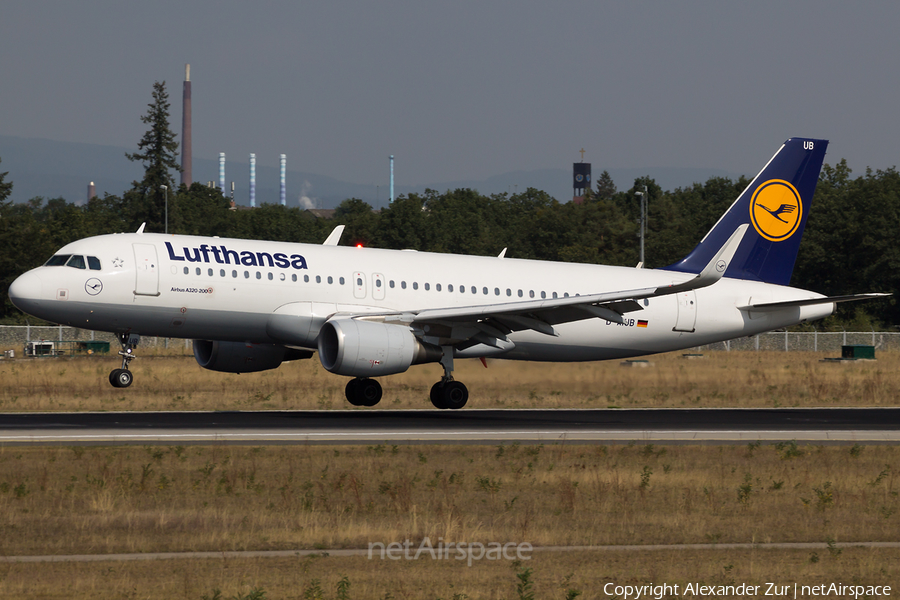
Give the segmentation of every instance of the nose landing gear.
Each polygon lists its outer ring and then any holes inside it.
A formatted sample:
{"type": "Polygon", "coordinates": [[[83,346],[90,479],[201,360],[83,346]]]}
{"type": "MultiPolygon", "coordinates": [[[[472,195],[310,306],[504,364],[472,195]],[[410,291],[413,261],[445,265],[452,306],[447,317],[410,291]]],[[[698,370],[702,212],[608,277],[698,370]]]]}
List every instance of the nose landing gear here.
{"type": "Polygon", "coordinates": [[[130,362],[135,359],[134,350],[140,340],[140,336],[136,334],[120,334],[118,338],[123,349],[118,353],[122,357],[122,367],[118,369],[114,369],[109,376],[109,382],[113,387],[122,388],[127,388],[133,383],[133,375],[129,369],[130,362]]]}

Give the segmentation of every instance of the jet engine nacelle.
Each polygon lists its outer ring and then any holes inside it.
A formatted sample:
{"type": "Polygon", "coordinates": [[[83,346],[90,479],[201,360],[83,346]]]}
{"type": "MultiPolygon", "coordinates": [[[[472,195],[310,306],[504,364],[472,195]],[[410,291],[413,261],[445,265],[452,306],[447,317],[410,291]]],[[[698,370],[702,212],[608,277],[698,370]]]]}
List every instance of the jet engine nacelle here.
{"type": "Polygon", "coordinates": [[[241,342],[229,342],[202,340],[193,340],[194,355],[197,362],[201,367],[214,371],[234,373],[245,373],[262,371],[276,368],[280,366],[282,362],[312,357],[312,351],[297,350],[274,344],[253,344],[241,342]]]}
{"type": "Polygon", "coordinates": [[[319,358],[325,369],[336,374],[358,377],[371,377],[401,373],[406,371],[413,364],[439,361],[442,354],[439,347],[420,343],[406,326],[346,318],[327,321],[321,328],[318,338],[319,358]]]}

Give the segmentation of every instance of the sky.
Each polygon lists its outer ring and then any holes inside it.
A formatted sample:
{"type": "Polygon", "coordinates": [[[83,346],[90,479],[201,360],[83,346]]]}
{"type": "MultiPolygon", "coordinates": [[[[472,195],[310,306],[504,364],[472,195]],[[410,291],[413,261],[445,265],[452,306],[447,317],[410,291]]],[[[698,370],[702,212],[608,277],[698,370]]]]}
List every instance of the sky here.
{"type": "Polygon", "coordinates": [[[148,127],[142,123],[155,81],[166,81],[171,103],[171,128],[180,134],[184,64],[191,63],[194,157],[215,159],[221,151],[231,160],[244,160],[255,151],[259,165],[277,167],[280,153],[286,154],[289,168],[364,184],[386,185],[389,177],[388,156],[393,153],[398,184],[480,179],[515,170],[567,168],[583,156],[597,174],[605,168],[675,167],[720,169],[753,176],[789,136],[830,139],[828,163],[845,158],[855,173],[898,165],[900,79],[895,71],[900,51],[900,2],[773,1],[720,2],[486,0],[443,2],[388,0],[380,2],[313,1],[159,0],[148,2],[45,0],[4,0],[0,26],[0,135],[134,147],[148,127]]]}

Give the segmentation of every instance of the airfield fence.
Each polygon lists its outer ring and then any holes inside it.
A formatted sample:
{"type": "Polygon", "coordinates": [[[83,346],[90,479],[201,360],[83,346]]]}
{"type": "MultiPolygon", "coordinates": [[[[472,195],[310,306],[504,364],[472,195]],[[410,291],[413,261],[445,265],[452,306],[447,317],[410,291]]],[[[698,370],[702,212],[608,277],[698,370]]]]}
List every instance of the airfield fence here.
{"type": "Polygon", "coordinates": [[[860,345],[873,346],[876,351],[900,351],[900,332],[851,332],[847,331],[835,332],[795,332],[781,331],[749,336],[697,347],[698,351],[801,351],[834,353],[840,357],[842,345],[860,345]]]}
{"type": "MultiPolygon", "coordinates": [[[[900,351],[900,332],[814,332],[786,332],[782,331],[749,336],[697,347],[693,349],[699,352],[710,351],[800,351],[840,353],[843,345],[873,345],[876,351],[900,351]]],[[[22,351],[27,341],[53,341],[84,340],[108,341],[111,345],[110,350],[114,353],[118,351],[118,342],[114,334],[62,326],[0,326],[0,348],[22,351]]],[[[141,347],[184,349],[191,352],[191,341],[174,338],[142,337],[141,347]]]]}
{"type": "MultiPolygon", "coordinates": [[[[54,326],[27,326],[0,326],[0,349],[12,349],[17,353],[22,352],[24,357],[24,347],[28,342],[47,341],[53,342],[72,341],[104,341],[110,343],[110,352],[114,354],[120,349],[119,342],[114,334],[106,332],[97,332],[90,330],[58,325],[54,326]]],[[[140,347],[184,349],[188,352],[192,351],[191,340],[185,340],[177,338],[147,337],[141,337],[140,347]]]]}

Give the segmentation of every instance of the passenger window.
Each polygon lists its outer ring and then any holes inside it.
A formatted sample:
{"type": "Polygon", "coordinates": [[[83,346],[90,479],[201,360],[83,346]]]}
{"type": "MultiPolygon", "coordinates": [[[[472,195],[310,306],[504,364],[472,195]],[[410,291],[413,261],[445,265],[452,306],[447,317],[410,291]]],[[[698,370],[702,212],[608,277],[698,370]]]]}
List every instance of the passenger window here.
{"type": "Polygon", "coordinates": [[[232,276],[233,278],[237,278],[238,276],[238,272],[235,270],[232,271],[232,276]]]}
{"type": "Polygon", "coordinates": [[[310,280],[309,275],[304,275],[304,281],[305,283],[309,283],[310,280]]]}
{"type": "Polygon", "coordinates": [[[519,289],[518,292],[518,297],[523,297],[523,290],[519,289]]]}
{"type": "Polygon", "coordinates": [[[448,292],[453,292],[453,286],[452,284],[448,284],[448,292]]]}
{"type": "Polygon", "coordinates": [[[87,259],[90,270],[101,270],[101,264],[98,258],[92,256],[88,256],[87,259]]]}
{"type": "Polygon", "coordinates": [[[245,279],[249,279],[250,278],[250,274],[248,270],[247,272],[245,269],[244,274],[245,279]]]}
{"type": "Polygon", "coordinates": [[[427,291],[431,290],[430,289],[430,285],[429,283],[425,283],[424,285],[424,289],[427,291]]]}
{"type": "Polygon", "coordinates": [[[226,275],[226,273],[224,269],[220,269],[220,277],[225,277],[226,275]]]}
{"type": "Polygon", "coordinates": [[[529,291],[529,296],[530,298],[534,298],[535,296],[535,292],[532,290],[529,291]]]}
{"type": "Polygon", "coordinates": [[[471,286],[471,293],[473,294],[477,294],[477,288],[475,286],[471,286]]]}
{"type": "Polygon", "coordinates": [[[208,270],[208,276],[212,277],[214,274],[214,272],[212,268],[211,268],[209,269],[208,270]]]}
{"type": "Polygon", "coordinates": [[[328,276],[327,278],[327,282],[329,285],[333,284],[333,278],[332,276],[328,276]]]}
{"type": "Polygon", "coordinates": [[[511,289],[507,288],[506,293],[506,294],[508,297],[512,295],[511,289]]]}
{"type": "Polygon", "coordinates": [[[316,278],[316,283],[319,284],[321,283],[321,276],[317,275],[316,278]]]}
{"type": "Polygon", "coordinates": [[[541,298],[544,299],[546,298],[546,293],[545,291],[541,291],[541,298]]]}
{"type": "Polygon", "coordinates": [[[437,292],[439,292],[443,289],[442,288],[441,284],[437,283],[435,287],[437,292]]]}
{"type": "Polygon", "coordinates": [[[256,274],[256,279],[260,280],[262,277],[262,276],[261,272],[257,271],[256,274]]]}
{"type": "Polygon", "coordinates": [[[85,262],[83,256],[78,255],[74,255],[66,262],[66,266],[79,269],[86,269],[85,262]]]}
{"type": "Polygon", "coordinates": [[[274,277],[273,274],[274,273],[269,272],[268,275],[268,280],[272,281],[274,277]]]}
{"type": "Polygon", "coordinates": [[[292,274],[292,282],[297,282],[298,279],[296,274],[292,274]]]}
{"type": "Polygon", "coordinates": [[[195,270],[195,272],[197,276],[201,275],[201,270],[198,266],[195,270]]]}
{"type": "Polygon", "coordinates": [[[46,262],[44,266],[64,266],[71,256],[72,255],[54,255],[46,262]]]}
{"type": "Polygon", "coordinates": [[[190,274],[189,273],[189,269],[188,267],[184,267],[183,269],[183,273],[186,275],[190,274]]]}
{"type": "Polygon", "coordinates": [[[564,293],[564,297],[567,298],[569,297],[569,295],[566,291],[566,293],[564,293]]]}
{"type": "Polygon", "coordinates": [[[486,287],[483,288],[483,293],[484,295],[488,295],[489,293],[488,288],[486,287]]]}
{"type": "Polygon", "coordinates": [[[395,286],[395,284],[394,280],[390,280],[389,282],[389,286],[392,290],[395,286]]]}
{"type": "Polygon", "coordinates": [[[460,288],[460,293],[465,293],[466,289],[464,285],[461,285],[460,288]]]}
{"type": "Polygon", "coordinates": [[[557,292],[553,292],[552,294],[552,298],[554,299],[558,298],[558,296],[557,292]]]}
{"type": "Polygon", "coordinates": [[[414,290],[418,290],[418,284],[417,282],[413,282],[412,286],[414,290]]]}
{"type": "Polygon", "coordinates": [[[494,288],[494,292],[495,296],[499,296],[500,294],[500,289],[498,288],[494,288]]]}
{"type": "Polygon", "coordinates": [[[407,285],[405,281],[401,281],[401,289],[406,289],[407,285]]]}
{"type": "MultiPolygon", "coordinates": [[[[363,282],[362,278],[358,277],[356,281],[356,285],[361,287],[363,284],[363,282]]],[[[381,285],[379,284],[378,284],[376,285],[381,285]]]]}
{"type": "Polygon", "coordinates": [[[344,277],[340,277],[339,279],[339,283],[340,285],[344,285],[345,283],[345,279],[344,277]]]}

